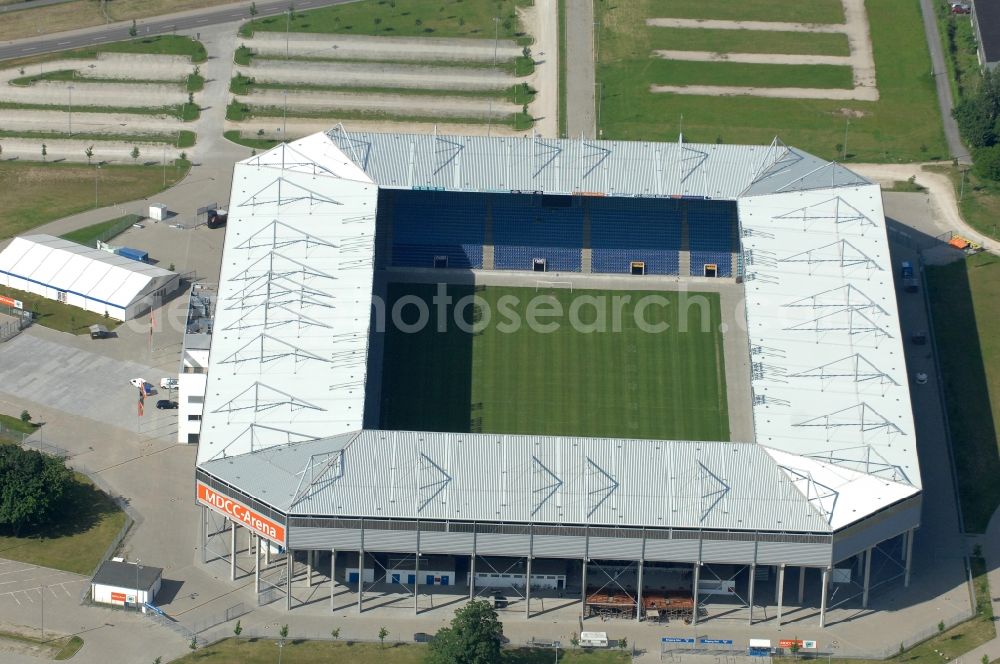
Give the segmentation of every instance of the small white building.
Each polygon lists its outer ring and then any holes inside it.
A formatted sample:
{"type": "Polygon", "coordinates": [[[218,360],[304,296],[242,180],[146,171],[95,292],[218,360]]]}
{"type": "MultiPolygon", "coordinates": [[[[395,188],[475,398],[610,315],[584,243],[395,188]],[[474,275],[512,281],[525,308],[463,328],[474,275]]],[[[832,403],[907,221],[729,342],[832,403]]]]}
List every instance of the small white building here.
{"type": "Polygon", "coordinates": [[[123,321],[139,317],[155,307],[179,287],[179,277],[176,273],[145,263],[129,259],[50,235],[39,234],[15,238],[0,254],[0,284],[31,293],[123,321]]]}
{"type": "Polygon", "coordinates": [[[94,602],[133,608],[139,605],[145,613],[144,603],[154,605],[155,598],[161,586],[162,578],[162,568],[147,566],[136,563],[130,563],[118,560],[111,560],[102,564],[93,578],[91,585],[91,596],[94,602]]]}

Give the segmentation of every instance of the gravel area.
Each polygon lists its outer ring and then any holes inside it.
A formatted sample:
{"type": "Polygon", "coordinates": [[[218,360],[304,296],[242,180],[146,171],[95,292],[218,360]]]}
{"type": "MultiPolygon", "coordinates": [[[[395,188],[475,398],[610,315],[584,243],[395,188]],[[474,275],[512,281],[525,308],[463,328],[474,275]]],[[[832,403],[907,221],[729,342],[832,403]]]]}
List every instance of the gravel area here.
{"type": "MultiPolygon", "coordinates": [[[[162,115],[108,114],[73,111],[72,117],[72,130],[78,133],[117,135],[155,134],[171,134],[183,129],[191,129],[184,122],[172,116],[162,115]]],[[[7,131],[68,131],[70,119],[68,112],[59,110],[45,111],[34,110],[0,109],[0,127],[7,131]]]]}
{"type": "Polygon", "coordinates": [[[37,75],[52,71],[71,70],[78,71],[81,77],[92,78],[181,81],[194,71],[194,67],[187,58],[179,56],[113,53],[100,53],[96,59],[64,59],[33,64],[18,68],[0,70],[0,82],[4,83],[23,76],[37,75]]]}
{"type": "Polygon", "coordinates": [[[187,91],[181,84],[95,83],[75,84],[71,93],[68,87],[74,84],[68,81],[40,81],[28,87],[8,86],[0,86],[0,101],[30,104],[43,104],[61,106],[68,105],[71,94],[73,107],[94,106],[119,107],[158,107],[181,104],[187,102],[187,91]]]}
{"type": "Polygon", "coordinates": [[[437,67],[433,66],[345,62],[338,63],[256,59],[251,67],[237,67],[241,74],[255,78],[259,82],[287,84],[335,85],[357,87],[422,88],[453,90],[486,91],[503,90],[517,83],[518,79],[503,71],[483,68],[437,67]]]}
{"type": "MultiPolygon", "coordinates": [[[[450,97],[435,95],[358,94],[317,91],[296,91],[287,95],[287,107],[293,116],[296,110],[318,110],[371,111],[413,116],[444,117],[502,118],[520,112],[520,106],[506,102],[466,97],[450,97]]],[[[286,97],[280,90],[255,90],[249,95],[236,97],[240,102],[257,106],[284,107],[286,97]]]]}
{"type": "Polygon", "coordinates": [[[495,58],[501,61],[514,59],[521,54],[521,49],[514,41],[504,40],[495,43],[492,39],[367,36],[357,35],[338,35],[303,33],[289,33],[287,43],[285,33],[258,32],[252,39],[244,39],[239,41],[260,54],[267,55],[309,57],[364,60],[461,61],[492,62],[495,58]]]}
{"type": "MultiPolygon", "coordinates": [[[[428,132],[430,126],[425,123],[348,119],[339,120],[335,118],[323,119],[291,118],[287,119],[286,133],[289,141],[321,131],[327,131],[333,126],[342,121],[349,131],[394,132],[423,134],[428,132]]],[[[226,131],[239,130],[245,138],[255,138],[280,139],[282,119],[278,118],[256,118],[243,122],[226,122],[226,131]],[[264,134],[258,135],[258,130],[263,130],[264,134]]],[[[508,125],[498,124],[475,124],[442,122],[435,125],[441,134],[467,135],[522,135],[528,132],[516,131],[508,125]]]]}
{"type": "Polygon", "coordinates": [[[751,96],[775,98],[787,98],[877,101],[879,97],[878,89],[857,87],[853,89],[799,88],[719,86],[701,85],[680,86],[664,85],[651,85],[650,91],[656,93],[666,93],[713,96],[751,96]]]}

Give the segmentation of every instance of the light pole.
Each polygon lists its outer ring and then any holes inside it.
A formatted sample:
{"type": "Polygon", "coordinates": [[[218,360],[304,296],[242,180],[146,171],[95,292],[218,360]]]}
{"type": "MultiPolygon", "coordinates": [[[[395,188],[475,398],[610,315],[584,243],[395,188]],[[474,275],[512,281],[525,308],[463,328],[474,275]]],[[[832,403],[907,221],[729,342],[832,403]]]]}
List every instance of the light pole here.
{"type": "Polygon", "coordinates": [[[287,142],[287,97],[288,91],[284,89],[283,94],[284,101],[283,112],[283,120],[282,137],[284,142],[287,142]]]}
{"type": "Polygon", "coordinates": [[[846,121],[845,130],[844,149],[844,153],[843,157],[846,162],[848,155],[848,134],[850,123],[850,118],[848,117],[846,121]]]}
{"type": "Polygon", "coordinates": [[[290,25],[291,9],[289,8],[286,12],[286,60],[289,56],[289,35],[290,25]]]}
{"type": "Polygon", "coordinates": [[[72,137],[72,92],[74,88],[72,84],[68,86],[68,100],[69,104],[68,123],[68,132],[70,137],[72,137]]]}
{"type": "Polygon", "coordinates": [[[498,16],[493,18],[495,25],[495,39],[493,61],[493,68],[495,69],[497,64],[498,44],[498,34],[500,17],[498,16]]]}

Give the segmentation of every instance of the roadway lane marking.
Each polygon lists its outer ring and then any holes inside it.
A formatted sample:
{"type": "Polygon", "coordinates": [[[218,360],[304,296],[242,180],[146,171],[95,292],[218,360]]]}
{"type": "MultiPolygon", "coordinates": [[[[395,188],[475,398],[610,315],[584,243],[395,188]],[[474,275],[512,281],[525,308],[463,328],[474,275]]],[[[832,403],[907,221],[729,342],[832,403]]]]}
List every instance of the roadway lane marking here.
{"type": "Polygon", "coordinates": [[[65,41],[61,42],[57,42],[57,45],[66,45],[72,43],[69,41],[65,41]]]}

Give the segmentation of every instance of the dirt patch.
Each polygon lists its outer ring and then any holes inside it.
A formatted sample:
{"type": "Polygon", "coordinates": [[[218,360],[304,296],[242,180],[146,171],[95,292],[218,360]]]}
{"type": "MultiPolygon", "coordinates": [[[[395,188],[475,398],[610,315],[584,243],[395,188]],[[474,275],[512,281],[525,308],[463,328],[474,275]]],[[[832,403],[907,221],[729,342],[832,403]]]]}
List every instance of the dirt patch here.
{"type": "Polygon", "coordinates": [[[654,93],[667,93],[712,96],[753,96],[760,97],[800,99],[822,99],[845,100],[877,101],[879,97],[877,89],[868,88],[841,89],[823,88],[797,88],[793,87],[785,88],[694,85],[687,86],[652,85],[649,90],[654,93]]]}
{"type": "MultiPolygon", "coordinates": [[[[72,126],[75,133],[118,135],[153,134],[169,134],[189,128],[184,122],[172,116],[158,115],[108,114],[73,111],[72,126]]],[[[67,111],[59,110],[46,111],[32,110],[0,109],[0,127],[7,131],[30,131],[39,132],[68,131],[70,118],[67,111]]]]}
{"type": "MultiPolygon", "coordinates": [[[[487,118],[492,117],[498,119],[517,113],[521,108],[517,105],[495,100],[466,97],[451,97],[436,95],[416,95],[357,94],[315,91],[297,91],[287,95],[287,106],[290,111],[299,110],[322,111],[333,109],[348,111],[382,112],[408,116],[487,118]]],[[[258,106],[284,108],[285,96],[280,90],[256,90],[249,95],[238,97],[240,102],[258,106]]]]}
{"type": "Polygon", "coordinates": [[[417,88],[452,90],[487,91],[503,90],[515,84],[518,79],[502,71],[483,68],[434,67],[430,66],[368,63],[338,63],[332,67],[330,63],[275,60],[255,60],[252,67],[238,69],[243,75],[255,78],[258,82],[309,85],[331,85],[351,87],[417,88]]]}
{"type": "Polygon", "coordinates": [[[868,114],[865,112],[860,110],[848,108],[840,108],[836,113],[842,117],[859,118],[864,117],[868,114]]]}
{"type": "Polygon", "coordinates": [[[463,61],[486,62],[511,60],[521,54],[521,49],[513,41],[503,40],[496,43],[491,39],[400,37],[290,33],[286,42],[286,34],[259,32],[251,39],[240,40],[244,44],[260,54],[266,55],[306,57],[367,60],[424,61],[463,61]]]}
{"type": "MultiPolygon", "coordinates": [[[[339,122],[343,122],[345,127],[350,131],[390,132],[423,134],[429,132],[429,125],[425,123],[407,122],[397,122],[386,120],[362,120],[345,118],[341,120],[336,118],[322,119],[287,118],[287,139],[295,139],[321,131],[327,131],[339,122]]],[[[484,135],[505,136],[524,135],[529,132],[517,131],[505,124],[475,124],[442,122],[435,125],[439,133],[457,135],[484,135]]],[[[274,118],[256,118],[243,122],[226,122],[226,131],[239,130],[245,138],[261,138],[279,140],[282,132],[277,129],[274,118]],[[261,129],[264,133],[258,134],[261,129]]]]}
{"type": "Polygon", "coordinates": [[[183,85],[123,83],[90,83],[74,85],[72,91],[68,88],[73,84],[68,81],[40,81],[28,87],[5,86],[0,88],[0,100],[17,103],[68,106],[71,94],[73,107],[93,106],[114,107],[150,107],[154,108],[182,104],[187,101],[187,92],[183,85]]]}

